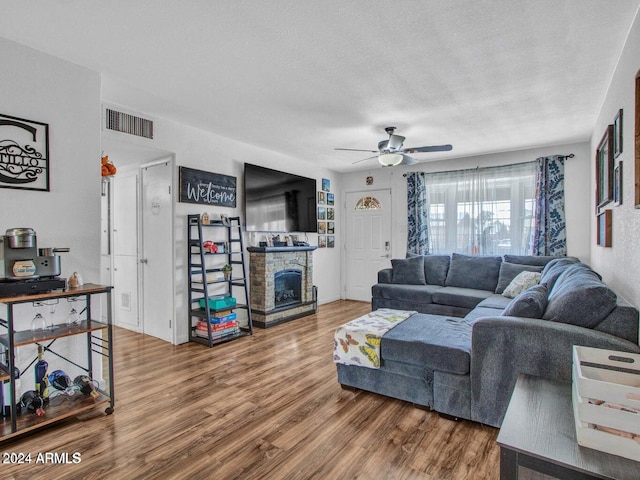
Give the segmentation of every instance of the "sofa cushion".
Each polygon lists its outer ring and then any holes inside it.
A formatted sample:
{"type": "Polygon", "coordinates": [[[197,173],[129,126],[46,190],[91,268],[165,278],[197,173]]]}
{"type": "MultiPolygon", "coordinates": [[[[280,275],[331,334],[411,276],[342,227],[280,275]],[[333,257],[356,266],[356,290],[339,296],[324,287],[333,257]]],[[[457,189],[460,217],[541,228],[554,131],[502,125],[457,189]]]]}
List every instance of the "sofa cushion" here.
{"type": "Polygon", "coordinates": [[[497,285],[501,261],[501,257],[485,256],[470,256],[453,253],[445,284],[447,286],[484,290],[494,292],[497,285]]]}
{"type": "Polygon", "coordinates": [[[493,291],[480,290],[468,288],[452,287],[447,286],[445,287],[441,287],[433,292],[432,297],[433,303],[471,309],[475,308],[481,301],[493,295],[493,291]]]}
{"type": "Polygon", "coordinates": [[[501,316],[504,309],[502,308],[493,308],[479,305],[468,313],[464,318],[474,324],[479,318],[488,317],[492,317],[501,316]]]}
{"type": "Polygon", "coordinates": [[[428,284],[444,286],[446,281],[447,276],[450,265],[450,255],[428,255],[424,257],[424,263],[426,279],[428,284]]]}
{"type": "Polygon", "coordinates": [[[478,307],[485,307],[503,310],[510,303],[512,299],[504,296],[501,294],[493,294],[478,304],[478,307]]]}
{"type": "MultiPolygon", "coordinates": [[[[449,268],[450,262],[450,255],[424,255],[424,266],[426,282],[427,284],[444,286],[449,268]]],[[[407,258],[418,256],[417,254],[407,253],[407,258]]]]}
{"type": "Polygon", "coordinates": [[[540,281],[540,283],[546,283],[548,287],[550,292],[552,291],[556,280],[562,274],[566,267],[572,264],[579,263],[578,260],[571,257],[563,257],[551,261],[544,267],[540,281]]]}
{"type": "Polygon", "coordinates": [[[420,285],[425,285],[426,283],[424,271],[424,257],[419,256],[402,259],[393,259],[391,260],[393,272],[392,275],[392,283],[397,284],[420,285]]]}
{"type": "Polygon", "coordinates": [[[598,279],[598,275],[590,269],[578,268],[578,264],[567,268],[557,279],[548,299],[548,304],[543,316],[544,319],[581,326],[587,328],[594,328],[616,308],[617,299],[616,294],[598,279]]]}
{"type": "Polygon", "coordinates": [[[547,284],[539,284],[529,288],[513,299],[501,314],[505,316],[512,316],[541,319],[546,309],[549,291],[547,284]]]}
{"type": "Polygon", "coordinates": [[[543,267],[531,265],[512,263],[506,262],[502,262],[500,266],[499,277],[495,293],[501,294],[518,274],[524,271],[535,272],[542,272],[543,267]]]}
{"type": "Polygon", "coordinates": [[[539,283],[542,275],[538,272],[534,272],[524,271],[519,273],[505,289],[502,295],[509,298],[514,298],[527,289],[539,283]]]}
{"type": "Polygon", "coordinates": [[[433,303],[432,294],[436,291],[445,287],[426,285],[415,285],[393,284],[377,284],[372,286],[372,296],[374,297],[422,303],[433,303]]]}
{"type": "Polygon", "coordinates": [[[552,289],[550,289],[550,296],[556,290],[563,288],[564,283],[570,280],[575,275],[581,275],[581,278],[590,278],[600,282],[602,279],[601,275],[596,272],[587,265],[582,263],[576,263],[565,266],[563,271],[557,278],[552,289]]]}
{"type": "Polygon", "coordinates": [[[470,367],[470,357],[472,324],[464,319],[446,317],[428,314],[415,314],[410,317],[383,335],[381,342],[381,354],[383,365],[388,360],[423,366],[429,370],[437,370],[460,374],[468,374],[470,367]]]}
{"type": "Polygon", "coordinates": [[[516,255],[504,254],[504,261],[510,263],[531,265],[534,266],[546,266],[550,261],[562,258],[563,259],[571,259],[574,263],[579,260],[575,257],[542,256],[526,255],[516,255]]]}

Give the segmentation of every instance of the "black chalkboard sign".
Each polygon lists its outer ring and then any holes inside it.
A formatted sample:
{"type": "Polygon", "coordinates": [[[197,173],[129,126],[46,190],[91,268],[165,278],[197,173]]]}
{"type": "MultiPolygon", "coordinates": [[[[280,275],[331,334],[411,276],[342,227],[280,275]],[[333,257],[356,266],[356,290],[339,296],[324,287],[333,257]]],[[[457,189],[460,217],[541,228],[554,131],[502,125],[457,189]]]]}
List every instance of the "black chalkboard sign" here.
{"type": "Polygon", "coordinates": [[[180,202],[201,204],[216,205],[228,207],[236,207],[236,177],[218,174],[180,166],[179,169],[179,187],[180,185],[179,198],[180,202]]]}

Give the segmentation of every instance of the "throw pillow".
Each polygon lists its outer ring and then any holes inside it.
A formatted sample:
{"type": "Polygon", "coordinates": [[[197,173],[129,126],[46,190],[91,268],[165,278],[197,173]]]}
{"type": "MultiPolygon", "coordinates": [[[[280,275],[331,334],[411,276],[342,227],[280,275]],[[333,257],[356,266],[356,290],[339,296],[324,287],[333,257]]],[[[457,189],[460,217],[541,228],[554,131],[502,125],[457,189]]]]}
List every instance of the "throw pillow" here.
{"type": "Polygon", "coordinates": [[[428,284],[444,286],[446,281],[448,271],[450,263],[450,255],[426,255],[424,258],[426,280],[428,284]]]}
{"type": "Polygon", "coordinates": [[[547,300],[549,291],[546,284],[539,284],[529,288],[513,299],[501,314],[505,316],[512,316],[541,319],[547,305],[547,300]]]}
{"type": "Polygon", "coordinates": [[[543,318],[552,321],[576,325],[587,328],[594,328],[616,308],[618,298],[614,292],[598,279],[596,274],[585,269],[581,271],[576,270],[567,273],[567,279],[560,282],[560,277],[551,292],[543,318]]]}
{"type": "MultiPolygon", "coordinates": [[[[432,255],[428,254],[423,256],[424,260],[425,280],[428,285],[436,285],[445,286],[448,271],[450,263],[450,255],[432,255]]],[[[407,258],[418,256],[418,254],[411,253],[407,253],[407,258]]]]}
{"type": "Polygon", "coordinates": [[[518,274],[524,271],[537,272],[541,272],[543,268],[542,266],[538,266],[505,262],[501,263],[498,282],[495,293],[501,294],[518,274]]]}
{"type": "Polygon", "coordinates": [[[514,298],[524,291],[540,282],[541,274],[537,272],[523,271],[517,275],[505,289],[502,295],[510,298],[514,298]]]}
{"type": "Polygon", "coordinates": [[[563,273],[567,266],[571,265],[578,262],[577,259],[573,259],[573,257],[563,257],[551,261],[544,267],[541,278],[540,283],[547,283],[550,291],[552,291],[555,283],[559,276],[563,273]]]}
{"type": "Polygon", "coordinates": [[[451,260],[446,279],[445,285],[450,286],[483,290],[494,292],[497,284],[501,261],[501,257],[489,256],[471,256],[454,253],[452,253],[451,260]]]}
{"type": "Polygon", "coordinates": [[[553,256],[531,255],[520,255],[504,254],[504,261],[510,263],[531,265],[544,267],[550,262],[554,260],[563,259],[569,259],[574,262],[579,260],[575,257],[563,257],[553,256]]]}
{"type": "Polygon", "coordinates": [[[404,284],[425,285],[426,283],[424,269],[424,257],[419,256],[402,259],[392,259],[392,284],[404,284]]]}

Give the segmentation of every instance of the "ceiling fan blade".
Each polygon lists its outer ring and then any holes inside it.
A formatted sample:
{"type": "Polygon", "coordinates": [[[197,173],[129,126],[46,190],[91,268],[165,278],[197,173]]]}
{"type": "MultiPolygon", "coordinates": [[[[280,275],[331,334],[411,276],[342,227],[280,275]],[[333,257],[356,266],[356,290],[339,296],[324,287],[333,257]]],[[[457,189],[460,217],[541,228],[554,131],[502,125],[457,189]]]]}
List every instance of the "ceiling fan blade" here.
{"type": "Polygon", "coordinates": [[[350,151],[365,152],[378,153],[378,151],[374,150],[365,150],[359,149],[341,148],[334,148],[334,150],[343,151],[350,151]]]}
{"type": "Polygon", "coordinates": [[[419,161],[414,158],[407,155],[403,155],[403,159],[400,165],[413,165],[417,163],[419,161]]]}
{"type": "Polygon", "coordinates": [[[403,149],[404,154],[405,153],[428,152],[451,151],[453,147],[449,144],[445,144],[447,145],[429,146],[417,147],[411,148],[407,148],[403,149]]]}
{"type": "Polygon", "coordinates": [[[377,159],[377,155],[375,156],[373,156],[352,162],[353,165],[358,164],[365,161],[375,159],[377,159]]]}

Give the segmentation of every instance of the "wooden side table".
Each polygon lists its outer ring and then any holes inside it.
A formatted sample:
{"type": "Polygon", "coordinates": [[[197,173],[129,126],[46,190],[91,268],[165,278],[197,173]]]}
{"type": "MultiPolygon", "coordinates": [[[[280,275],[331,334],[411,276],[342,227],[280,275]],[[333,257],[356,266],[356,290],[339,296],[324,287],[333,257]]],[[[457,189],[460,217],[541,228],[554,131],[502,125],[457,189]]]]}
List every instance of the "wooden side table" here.
{"type": "Polygon", "coordinates": [[[497,441],[501,449],[500,468],[500,480],[549,480],[554,479],[581,480],[592,479],[635,480],[640,479],[640,463],[621,457],[581,446],[577,444],[571,399],[571,384],[525,375],[518,377],[497,441]]]}

